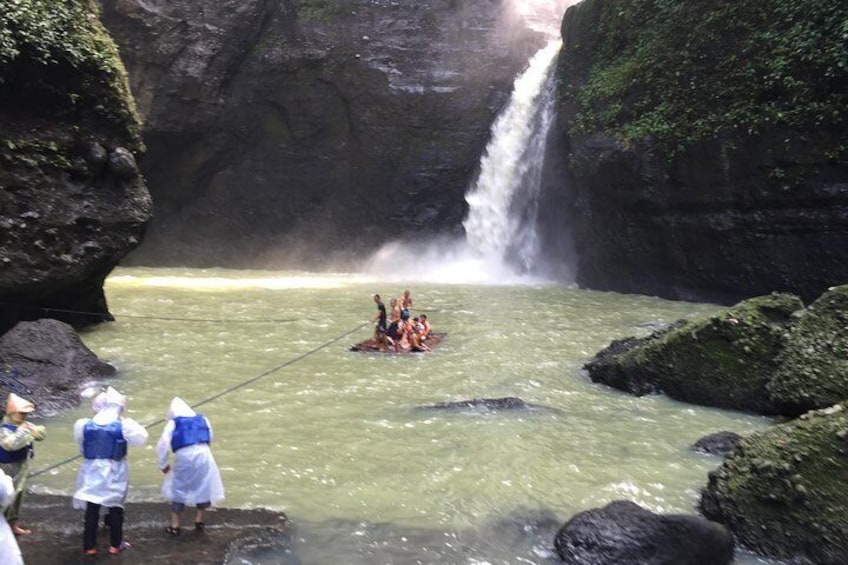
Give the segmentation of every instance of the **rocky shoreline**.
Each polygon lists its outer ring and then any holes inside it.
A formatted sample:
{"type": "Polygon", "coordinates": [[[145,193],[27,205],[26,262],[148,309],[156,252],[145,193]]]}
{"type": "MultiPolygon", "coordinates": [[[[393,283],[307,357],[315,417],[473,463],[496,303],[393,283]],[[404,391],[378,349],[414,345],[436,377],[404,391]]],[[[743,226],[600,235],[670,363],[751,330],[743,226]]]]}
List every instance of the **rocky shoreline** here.
{"type": "Polygon", "coordinates": [[[252,547],[287,546],[292,525],[284,513],[260,509],[245,510],[222,508],[209,511],[205,531],[199,533],[187,528],[180,536],[169,536],[164,530],[169,523],[167,504],[159,502],[128,502],[125,507],[125,537],[133,546],[118,557],[108,554],[108,534],[104,527],[99,539],[99,553],[95,556],[83,556],[82,548],[83,512],[72,509],[70,497],[29,493],[25,499],[21,521],[34,531],[32,535],[18,537],[18,541],[27,565],[66,565],[70,563],[130,563],[137,565],[171,563],[190,563],[196,565],[212,565],[238,561],[252,547]]]}

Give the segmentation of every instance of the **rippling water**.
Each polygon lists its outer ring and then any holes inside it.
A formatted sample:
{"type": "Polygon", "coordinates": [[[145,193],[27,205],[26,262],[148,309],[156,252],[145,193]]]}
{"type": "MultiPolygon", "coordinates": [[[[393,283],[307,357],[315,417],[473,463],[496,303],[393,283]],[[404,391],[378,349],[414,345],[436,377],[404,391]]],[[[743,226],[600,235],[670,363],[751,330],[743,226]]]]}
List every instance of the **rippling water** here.
{"type": "MultiPolygon", "coordinates": [[[[215,435],[213,446],[227,488],[227,507],[265,507],[285,511],[298,527],[294,550],[303,564],[430,563],[546,563],[551,557],[552,537],[525,524],[562,523],[575,513],[619,499],[630,499],[654,511],[691,513],[708,472],[720,463],[717,458],[693,454],[688,447],[703,435],[724,429],[746,434],[769,426],[768,419],[677,403],[661,396],[636,398],[590,383],[580,369],[584,362],[613,339],[650,333],[651,326],[715,312],[718,306],[581,290],[549,284],[501,286],[453,285],[407,282],[381,283],[361,276],[215,270],[119,269],[107,282],[106,293],[116,321],[83,334],[84,343],[121,370],[113,385],[129,396],[129,416],[151,426],[149,446],[131,454],[131,499],[157,501],[160,481],[153,450],[168,403],[175,394],[194,404],[216,397],[197,408],[211,419],[215,435]],[[438,350],[428,355],[382,356],[349,352],[349,346],[370,336],[374,292],[398,297],[406,287],[413,291],[414,314],[427,312],[435,330],[449,333],[438,350]],[[441,401],[515,396],[542,407],[531,411],[434,411],[421,408],[441,401]]],[[[34,471],[75,453],[71,422],[88,413],[85,407],[49,422],[49,437],[39,449],[34,471]]],[[[77,462],[33,478],[36,491],[71,494],[77,462]]],[[[279,563],[280,557],[266,556],[248,562],[279,563]]],[[[742,555],[738,563],[760,562],[742,555]]]]}

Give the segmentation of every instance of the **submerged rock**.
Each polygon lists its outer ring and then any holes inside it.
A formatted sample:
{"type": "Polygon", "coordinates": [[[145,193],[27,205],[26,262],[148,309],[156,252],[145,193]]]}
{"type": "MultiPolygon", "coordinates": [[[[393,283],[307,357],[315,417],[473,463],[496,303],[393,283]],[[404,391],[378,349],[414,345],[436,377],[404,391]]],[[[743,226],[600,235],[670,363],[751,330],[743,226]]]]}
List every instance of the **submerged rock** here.
{"type": "Polygon", "coordinates": [[[699,439],[693,446],[693,450],[701,453],[724,456],[730,453],[743,438],[741,435],[728,431],[722,431],[705,436],[699,439]]]}
{"type": "Polygon", "coordinates": [[[462,410],[471,409],[494,410],[532,410],[543,409],[544,406],[528,403],[519,398],[513,397],[504,397],[502,398],[480,398],[460,401],[442,402],[431,405],[423,406],[422,409],[433,410],[462,410]]]}
{"type": "Polygon", "coordinates": [[[615,501],[603,508],[584,511],[571,518],[556,534],[555,545],[557,552],[566,565],[694,565],[724,565],[732,562],[734,551],[733,537],[725,527],[697,516],[683,515],[661,515],[655,514],[630,501],[615,501]]]}
{"type": "Polygon", "coordinates": [[[800,418],[745,438],[716,471],[710,473],[708,485],[702,491],[700,508],[706,517],[724,524],[730,528],[741,545],[761,554],[786,559],[806,559],[821,565],[834,565],[848,563],[848,430],[848,413],[841,403],[829,408],[807,413],[800,418]]]}

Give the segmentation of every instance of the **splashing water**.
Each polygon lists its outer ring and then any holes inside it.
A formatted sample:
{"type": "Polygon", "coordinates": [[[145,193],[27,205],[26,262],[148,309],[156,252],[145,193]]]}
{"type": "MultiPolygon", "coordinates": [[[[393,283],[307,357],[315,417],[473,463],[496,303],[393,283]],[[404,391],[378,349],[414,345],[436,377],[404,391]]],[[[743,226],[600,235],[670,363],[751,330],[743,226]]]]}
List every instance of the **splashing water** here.
{"type": "MultiPolygon", "coordinates": [[[[465,196],[470,210],[463,224],[466,237],[459,239],[444,238],[423,243],[389,242],[369,259],[364,272],[386,279],[394,278],[399,273],[415,273],[419,280],[458,283],[495,284],[538,283],[543,279],[533,274],[539,260],[539,244],[536,229],[537,214],[547,137],[554,118],[555,87],[554,70],[561,43],[558,39],[553,39],[531,58],[526,69],[515,81],[509,102],[492,126],[490,140],[480,160],[479,174],[465,196]]],[[[565,8],[578,2],[566,0],[515,0],[515,7],[527,27],[554,38],[565,8]]]]}
{"type": "Polygon", "coordinates": [[[464,223],[466,238],[462,240],[440,240],[417,245],[394,242],[384,245],[370,260],[365,270],[369,273],[390,279],[394,273],[416,272],[420,278],[445,282],[489,284],[512,284],[520,282],[539,282],[530,274],[537,258],[536,216],[546,138],[554,115],[554,64],[561,42],[555,39],[534,55],[524,73],[516,79],[510,101],[492,126],[492,137],[481,160],[479,176],[466,197],[470,211],[464,223]]]}

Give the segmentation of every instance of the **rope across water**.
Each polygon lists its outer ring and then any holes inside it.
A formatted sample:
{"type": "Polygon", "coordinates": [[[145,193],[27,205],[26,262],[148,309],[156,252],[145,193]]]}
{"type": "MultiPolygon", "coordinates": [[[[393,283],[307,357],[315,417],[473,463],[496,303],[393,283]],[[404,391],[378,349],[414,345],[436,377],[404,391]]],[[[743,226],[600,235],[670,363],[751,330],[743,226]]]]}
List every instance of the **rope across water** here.
{"type": "MultiPolygon", "coordinates": [[[[223,396],[233,392],[299,361],[337,342],[371,323],[369,320],[324,343],[306,352],[272,367],[192,405],[193,409],[209,403],[223,396]]],[[[38,476],[68,464],[80,458],[81,454],[78,454],[28,474],[30,478],[38,476]]],[[[148,429],[164,423],[166,419],[162,418],[146,425],[145,428],[148,429]]]]}

